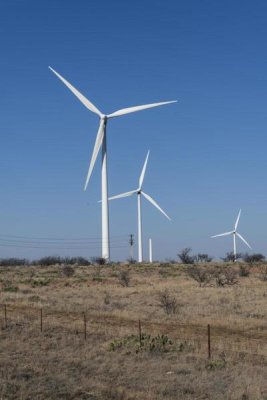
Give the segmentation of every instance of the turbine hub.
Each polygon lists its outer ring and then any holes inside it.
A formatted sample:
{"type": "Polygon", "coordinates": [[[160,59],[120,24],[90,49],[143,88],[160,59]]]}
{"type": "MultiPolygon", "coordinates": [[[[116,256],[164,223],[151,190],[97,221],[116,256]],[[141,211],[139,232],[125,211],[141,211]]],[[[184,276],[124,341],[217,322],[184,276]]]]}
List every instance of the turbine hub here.
{"type": "Polygon", "coordinates": [[[102,115],[101,117],[101,121],[102,119],[106,124],[108,117],[106,115],[102,115]]]}

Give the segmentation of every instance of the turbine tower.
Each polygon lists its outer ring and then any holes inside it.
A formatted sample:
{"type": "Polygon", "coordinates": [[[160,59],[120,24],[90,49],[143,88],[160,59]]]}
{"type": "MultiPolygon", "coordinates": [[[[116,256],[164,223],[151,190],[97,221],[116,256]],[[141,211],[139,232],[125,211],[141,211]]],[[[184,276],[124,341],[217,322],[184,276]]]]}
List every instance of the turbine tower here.
{"type": "Polygon", "coordinates": [[[142,189],[144,178],[148,160],[149,154],[150,152],[148,151],[142,170],[139,180],[139,185],[137,189],[114,196],[110,197],[109,200],[117,199],[131,196],[135,194],[137,194],[138,206],[138,261],[141,262],[143,261],[143,256],[142,233],[142,223],[141,202],[141,195],[142,195],[154,206],[168,219],[171,220],[169,217],[156,202],[156,201],[152,199],[152,197],[145,193],[142,189]]]}
{"type": "Polygon", "coordinates": [[[107,115],[102,113],[99,109],[57,72],[53,68],[49,67],[49,68],[72,92],[81,102],[85,107],[94,113],[97,114],[100,120],[98,131],[94,147],[84,188],[85,191],[86,189],[90,178],[101,146],[102,146],[102,168],[101,172],[102,178],[102,251],[102,257],[108,260],[110,256],[109,227],[108,191],[107,161],[106,125],[110,118],[116,117],[150,108],[172,103],[176,102],[176,100],[137,106],[121,109],[112,113],[107,115]]]}
{"type": "Polygon", "coordinates": [[[252,249],[248,242],[242,237],[240,233],[237,232],[237,229],[241,213],[241,209],[240,209],[234,226],[234,230],[229,232],[226,232],[221,234],[215,235],[210,238],[213,238],[223,236],[233,235],[233,241],[234,257],[234,261],[238,260],[237,259],[236,239],[236,235],[237,236],[251,249],[252,249]]]}

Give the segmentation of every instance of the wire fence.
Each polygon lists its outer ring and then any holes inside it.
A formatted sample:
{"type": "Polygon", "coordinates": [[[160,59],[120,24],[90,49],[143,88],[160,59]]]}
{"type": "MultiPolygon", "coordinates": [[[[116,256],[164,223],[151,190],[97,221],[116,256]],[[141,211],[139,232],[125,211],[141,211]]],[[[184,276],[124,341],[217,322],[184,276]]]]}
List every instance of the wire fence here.
{"type": "Polygon", "coordinates": [[[11,332],[17,328],[25,330],[30,330],[36,335],[47,333],[50,335],[72,335],[86,341],[92,335],[100,335],[104,336],[105,340],[111,340],[123,338],[129,335],[136,335],[141,342],[144,333],[155,336],[160,335],[166,335],[173,340],[190,344],[194,348],[194,352],[201,356],[210,358],[225,354],[256,360],[261,363],[267,364],[267,329],[262,329],[257,331],[253,331],[209,324],[205,325],[185,323],[169,322],[153,322],[145,320],[127,318],[116,315],[86,312],[66,311],[44,308],[20,306],[9,304],[2,304],[2,311],[0,319],[1,323],[1,330],[11,332]]]}

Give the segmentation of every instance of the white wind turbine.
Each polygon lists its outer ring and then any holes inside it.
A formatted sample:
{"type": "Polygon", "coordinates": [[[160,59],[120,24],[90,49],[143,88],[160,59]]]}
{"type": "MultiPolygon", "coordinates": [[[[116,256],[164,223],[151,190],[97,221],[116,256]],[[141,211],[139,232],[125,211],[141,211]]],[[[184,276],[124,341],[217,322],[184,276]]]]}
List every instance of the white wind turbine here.
{"type": "Polygon", "coordinates": [[[211,238],[213,238],[223,236],[233,235],[233,240],[234,258],[236,262],[237,251],[236,248],[236,236],[237,236],[251,249],[252,249],[248,242],[242,237],[240,233],[237,232],[237,229],[241,213],[241,209],[240,209],[234,226],[234,230],[229,232],[224,233],[212,236],[211,238]]]}
{"type": "Polygon", "coordinates": [[[102,179],[102,257],[108,260],[110,255],[109,234],[109,221],[108,198],[108,188],[107,165],[107,152],[106,131],[106,127],[108,119],[143,110],[150,108],[172,103],[173,103],[177,100],[137,106],[121,109],[112,113],[107,115],[100,112],[98,108],[84,96],[56,71],[50,67],[48,68],[65,84],[82,103],[89,110],[98,115],[100,121],[95,143],[84,188],[85,191],[86,189],[94,167],[95,162],[101,146],[102,146],[102,173],[101,171],[102,179]]]}
{"type": "Polygon", "coordinates": [[[142,189],[144,178],[148,160],[149,154],[150,152],[148,151],[142,171],[139,180],[139,185],[137,189],[114,196],[110,197],[109,200],[117,199],[126,197],[131,196],[135,194],[137,194],[138,204],[138,261],[141,262],[143,261],[143,256],[142,235],[142,226],[141,203],[141,195],[142,195],[153,205],[168,219],[171,220],[169,217],[156,202],[156,201],[152,199],[152,197],[145,193],[142,189]]]}

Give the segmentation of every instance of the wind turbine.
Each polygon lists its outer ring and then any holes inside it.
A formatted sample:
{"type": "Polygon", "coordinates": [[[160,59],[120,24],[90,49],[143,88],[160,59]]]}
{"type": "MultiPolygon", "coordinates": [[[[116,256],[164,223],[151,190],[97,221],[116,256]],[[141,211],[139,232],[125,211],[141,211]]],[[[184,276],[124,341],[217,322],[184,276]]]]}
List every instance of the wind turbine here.
{"type": "Polygon", "coordinates": [[[137,189],[114,196],[110,197],[109,200],[117,199],[131,196],[135,194],[137,194],[138,206],[138,261],[141,262],[143,261],[143,256],[142,235],[142,226],[141,203],[141,195],[142,195],[153,205],[168,219],[171,220],[169,217],[156,202],[156,201],[152,199],[152,197],[145,193],[142,189],[147,164],[150,151],[148,151],[142,170],[139,180],[139,185],[137,189]]]}
{"type": "Polygon", "coordinates": [[[108,198],[108,188],[107,165],[107,153],[106,130],[107,121],[111,118],[121,116],[126,114],[143,110],[150,108],[172,103],[176,102],[177,100],[173,101],[169,101],[150,104],[137,106],[121,109],[112,113],[107,115],[102,113],[95,105],[84,96],[55,70],[49,66],[49,68],[72,92],[81,102],[85,107],[94,113],[97,114],[100,120],[98,131],[94,147],[84,188],[85,191],[86,189],[90,178],[101,146],[102,146],[102,169],[101,173],[102,177],[102,258],[109,259],[110,255],[109,232],[109,221],[108,198]]]}
{"type": "Polygon", "coordinates": [[[237,232],[237,229],[241,213],[241,209],[240,209],[234,226],[234,230],[229,232],[224,233],[212,236],[211,238],[213,238],[223,236],[233,235],[233,239],[234,257],[235,262],[237,258],[236,241],[236,236],[237,236],[251,249],[252,249],[248,242],[242,237],[240,233],[237,232]]]}

